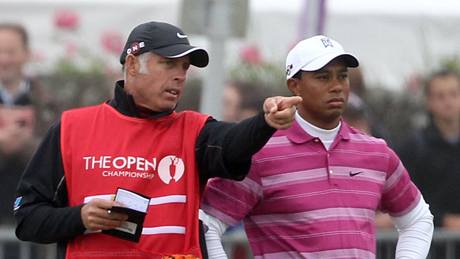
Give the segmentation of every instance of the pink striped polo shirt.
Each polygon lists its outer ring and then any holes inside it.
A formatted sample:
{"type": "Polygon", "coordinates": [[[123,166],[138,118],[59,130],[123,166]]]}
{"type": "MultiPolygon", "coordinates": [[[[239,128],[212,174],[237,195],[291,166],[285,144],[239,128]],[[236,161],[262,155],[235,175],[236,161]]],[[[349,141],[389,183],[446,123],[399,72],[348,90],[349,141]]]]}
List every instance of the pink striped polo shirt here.
{"type": "Polygon", "coordinates": [[[352,128],[342,121],[342,126],[329,151],[325,149],[320,140],[309,135],[295,122],[291,128],[277,131],[265,146],[253,157],[253,161],[248,177],[240,182],[214,178],[208,184],[202,204],[203,210],[230,225],[235,224],[244,219],[245,229],[255,258],[375,258],[376,241],[375,236],[375,213],[377,209],[387,212],[394,216],[400,216],[411,210],[420,200],[420,192],[412,182],[406,170],[397,156],[386,144],[384,140],[368,136],[352,128]]]}

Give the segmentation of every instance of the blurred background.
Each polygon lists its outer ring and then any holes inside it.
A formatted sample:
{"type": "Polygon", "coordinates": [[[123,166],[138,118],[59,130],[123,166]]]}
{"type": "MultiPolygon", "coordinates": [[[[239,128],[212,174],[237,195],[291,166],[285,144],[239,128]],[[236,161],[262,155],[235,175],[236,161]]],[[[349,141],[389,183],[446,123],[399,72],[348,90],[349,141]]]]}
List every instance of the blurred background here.
{"type": "MultiPolygon", "coordinates": [[[[110,98],[114,82],[121,78],[121,67],[118,60],[128,34],[135,25],[150,20],[163,21],[178,25],[187,33],[192,44],[205,47],[210,52],[210,65],[204,69],[192,68],[178,110],[190,109],[204,112],[228,121],[239,121],[259,111],[264,98],[271,95],[288,94],[285,84],[284,60],[289,49],[300,40],[316,34],[324,34],[338,41],[360,60],[360,68],[349,71],[352,93],[346,117],[358,127],[372,135],[383,138],[402,155],[415,131],[428,127],[433,116],[426,104],[425,84],[432,74],[441,71],[460,72],[460,2],[453,0],[282,0],[129,0],[79,0],[69,1],[47,0],[0,0],[0,24],[23,26],[28,36],[28,44],[16,43],[0,33],[0,85],[3,97],[0,107],[0,213],[0,258],[54,258],[52,246],[38,246],[16,241],[12,229],[13,224],[12,213],[15,186],[28,159],[46,130],[62,111],[69,108],[100,103],[110,98]],[[8,84],[19,77],[17,90],[8,84]],[[13,97],[25,95],[25,101],[13,97]]],[[[441,220],[435,235],[436,249],[441,252],[431,251],[431,258],[460,258],[456,243],[460,239],[457,228],[444,228],[441,220]]],[[[226,248],[232,258],[251,258],[242,230],[237,227],[226,236],[226,248]]],[[[392,258],[397,233],[383,228],[386,224],[382,222],[378,245],[380,258],[392,258]]],[[[460,174],[460,146],[457,138],[448,152],[454,160],[439,162],[453,165],[445,170],[460,174]]],[[[459,119],[460,108],[455,108],[459,119]]]]}

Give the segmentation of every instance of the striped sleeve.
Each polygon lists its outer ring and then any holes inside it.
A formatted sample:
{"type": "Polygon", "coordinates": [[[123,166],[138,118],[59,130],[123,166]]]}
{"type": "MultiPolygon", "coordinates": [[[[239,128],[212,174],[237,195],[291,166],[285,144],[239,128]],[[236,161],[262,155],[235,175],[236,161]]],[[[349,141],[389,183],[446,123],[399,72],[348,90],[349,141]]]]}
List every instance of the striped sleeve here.
{"type": "Polygon", "coordinates": [[[415,207],[419,201],[421,196],[420,192],[413,182],[411,180],[407,171],[398,157],[393,150],[389,149],[390,154],[387,175],[383,191],[381,203],[381,209],[393,216],[399,216],[403,215],[415,207]]]}
{"type": "Polygon", "coordinates": [[[213,178],[208,182],[201,205],[202,210],[229,225],[234,225],[241,221],[245,216],[249,214],[254,206],[258,203],[262,196],[262,189],[256,173],[256,167],[254,163],[247,177],[242,181],[235,181],[219,178],[213,178]]]}

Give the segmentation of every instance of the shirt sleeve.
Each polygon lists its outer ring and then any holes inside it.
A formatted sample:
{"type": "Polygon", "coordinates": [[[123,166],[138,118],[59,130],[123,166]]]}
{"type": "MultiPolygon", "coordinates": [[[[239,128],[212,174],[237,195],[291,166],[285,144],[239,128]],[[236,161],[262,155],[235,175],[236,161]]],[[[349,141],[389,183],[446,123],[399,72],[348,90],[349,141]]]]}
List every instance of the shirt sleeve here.
{"type": "Polygon", "coordinates": [[[217,121],[213,119],[209,119],[204,126],[198,137],[196,147],[196,155],[199,169],[202,180],[206,180],[213,177],[218,177],[241,180],[247,175],[250,167],[252,155],[261,149],[273,134],[276,130],[268,125],[265,120],[264,113],[259,114],[236,124],[217,121]]]}
{"type": "Polygon", "coordinates": [[[219,178],[211,179],[206,187],[201,206],[201,209],[206,213],[218,219],[229,226],[237,224],[247,216],[251,214],[252,210],[263,198],[263,193],[259,175],[257,171],[257,164],[253,163],[247,177],[242,181],[233,181],[219,178]]]}
{"type": "Polygon", "coordinates": [[[23,174],[18,186],[14,212],[17,223],[16,232],[17,237],[24,241],[31,241],[41,243],[50,243],[68,240],[84,232],[85,228],[82,222],[80,214],[81,206],[73,207],[68,207],[67,192],[62,161],[60,146],[60,122],[57,122],[51,127],[27,166],[23,174]]]}
{"type": "Polygon", "coordinates": [[[411,180],[407,171],[398,157],[393,150],[389,149],[389,160],[386,180],[383,188],[383,192],[381,202],[381,210],[389,213],[392,217],[397,217],[405,214],[416,206],[419,201],[421,194],[419,190],[411,180]]]}

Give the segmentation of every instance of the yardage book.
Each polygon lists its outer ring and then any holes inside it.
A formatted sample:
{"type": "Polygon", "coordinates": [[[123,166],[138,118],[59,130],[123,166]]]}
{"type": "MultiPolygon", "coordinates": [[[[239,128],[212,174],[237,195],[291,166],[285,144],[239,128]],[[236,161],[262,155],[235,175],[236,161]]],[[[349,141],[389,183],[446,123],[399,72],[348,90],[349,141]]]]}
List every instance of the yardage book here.
{"type": "Polygon", "coordinates": [[[120,227],[113,229],[108,230],[104,230],[101,232],[108,234],[124,239],[135,242],[139,241],[142,231],[143,227],[143,223],[146,215],[150,200],[151,199],[145,196],[122,188],[118,188],[114,200],[124,205],[120,206],[114,206],[108,211],[123,213],[128,215],[128,219],[120,227]]]}

